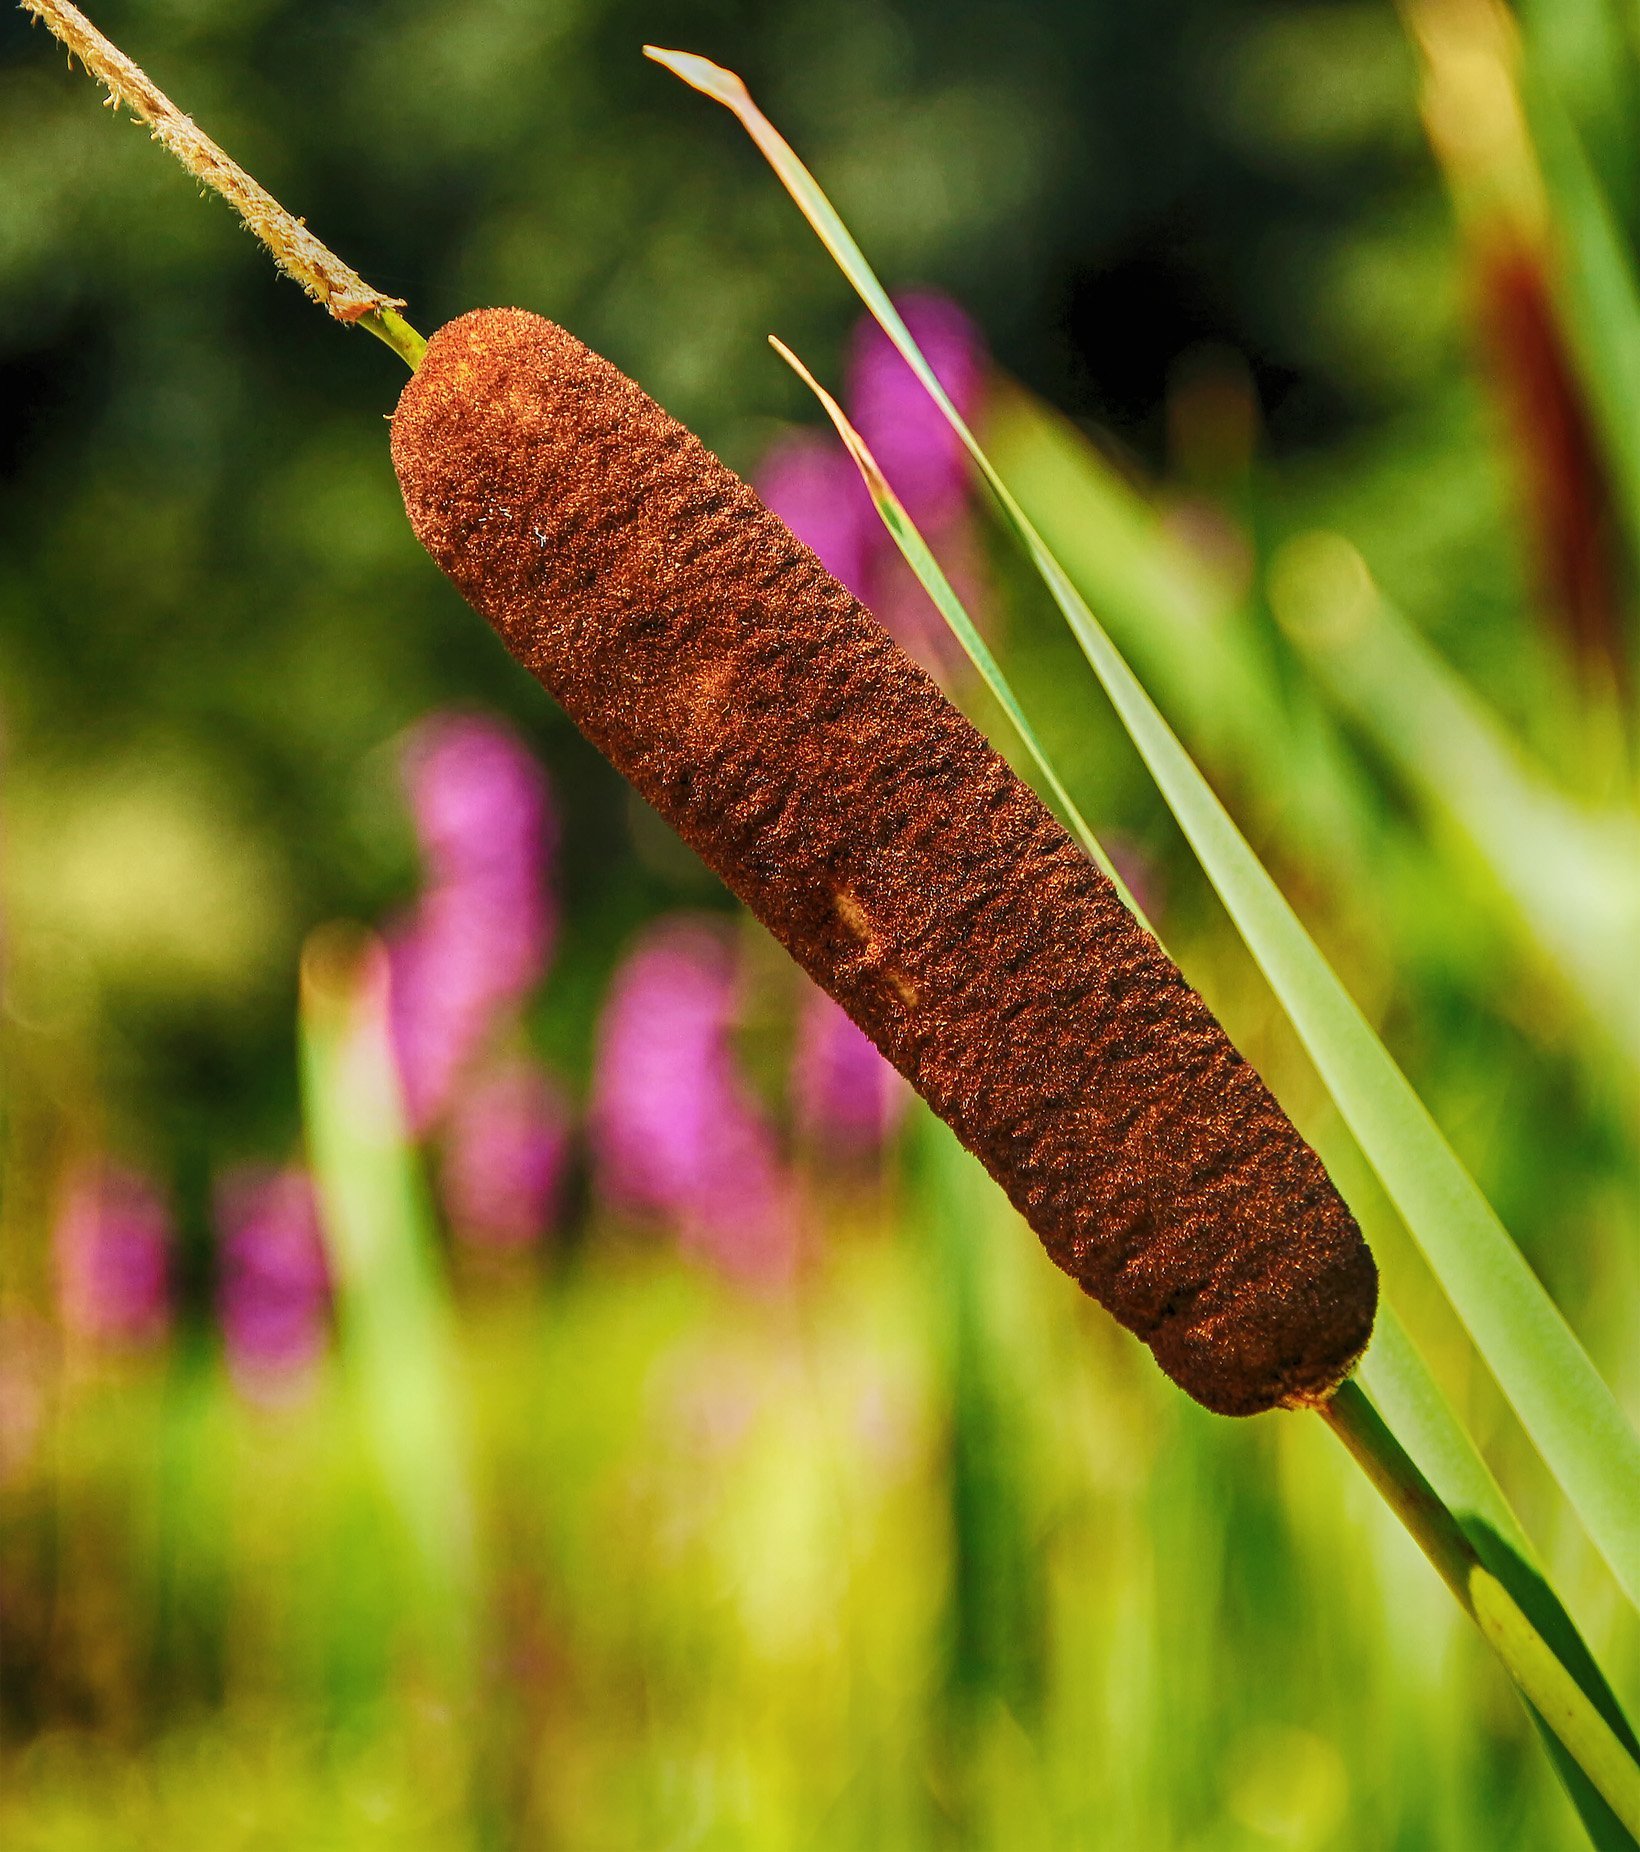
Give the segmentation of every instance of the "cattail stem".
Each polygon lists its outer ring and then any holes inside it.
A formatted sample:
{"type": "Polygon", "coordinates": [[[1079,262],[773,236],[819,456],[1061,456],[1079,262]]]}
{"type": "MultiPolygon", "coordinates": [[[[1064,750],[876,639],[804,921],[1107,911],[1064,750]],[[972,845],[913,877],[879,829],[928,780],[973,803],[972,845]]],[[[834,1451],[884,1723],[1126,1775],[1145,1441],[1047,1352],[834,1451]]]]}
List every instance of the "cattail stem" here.
{"type": "Polygon", "coordinates": [[[1375,1487],[1490,1644],[1524,1696],[1630,1834],[1640,1838],[1640,1764],[1500,1578],[1484,1562],[1459,1523],[1400,1444],[1358,1382],[1347,1380],[1316,1410],[1375,1487]]]}
{"type": "Polygon", "coordinates": [[[427,340],[394,308],[388,307],[376,312],[372,312],[361,318],[361,325],[365,326],[404,360],[412,374],[418,369],[426,352],[427,340]]]}
{"type": "Polygon", "coordinates": [[[24,10],[42,22],[107,90],[110,105],[124,105],[199,182],[222,197],[269,252],[277,265],[338,321],[365,326],[416,370],[427,343],[398,312],[404,302],[375,290],[235,162],[130,59],[67,0],[19,0],[24,10]]]}

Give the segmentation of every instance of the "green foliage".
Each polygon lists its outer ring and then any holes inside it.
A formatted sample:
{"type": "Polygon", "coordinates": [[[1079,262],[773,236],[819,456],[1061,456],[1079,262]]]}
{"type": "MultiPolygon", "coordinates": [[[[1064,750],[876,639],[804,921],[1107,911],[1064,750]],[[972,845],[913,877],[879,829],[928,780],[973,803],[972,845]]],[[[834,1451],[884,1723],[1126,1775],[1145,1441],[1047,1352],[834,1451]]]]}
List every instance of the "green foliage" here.
{"type": "MultiPolygon", "coordinates": [[[[6,733],[5,1243],[0,1249],[0,1833],[8,1845],[1522,1847],[1575,1843],[1578,1829],[1486,1651],[1317,1422],[1210,1421],[1050,1271],[936,1127],[864,1195],[809,1175],[815,1268],[792,1299],[766,1303],[709,1279],[591,1209],[542,1267],[494,1277],[451,1263],[416,1153],[360,1138],[323,1012],[293,1026],[298,945],[337,913],[380,920],[414,880],[390,743],[434,704],[476,702],[513,712],[552,763],[568,824],[566,945],[532,1028],[582,1087],[590,1032],[614,952],[634,924],[702,891],[655,849],[615,782],[459,607],[406,537],[378,424],[399,360],[323,325],[37,35],[0,22],[0,714],[6,733]],[[302,1080],[335,1237],[389,1263],[356,1274],[336,1364],[304,1403],[246,1406],[219,1367],[209,1325],[209,1172],[289,1148],[302,1080]],[[95,1139],[169,1174],[187,1215],[187,1321],[170,1352],[92,1366],[49,1324],[51,1182],[63,1152],[95,1139]]],[[[1468,284],[1423,152],[1412,59],[1380,6],[687,9],[660,22],[621,0],[99,9],[98,22],[424,327],[473,302],[518,300],[557,316],[647,384],[735,465],[806,405],[759,338],[776,324],[828,375],[852,310],[745,154],[634,56],[640,30],[702,43],[752,70],[898,281],[939,279],[976,312],[1026,389],[1001,388],[981,436],[1080,591],[1191,748],[1608,1379],[1632,1407],[1635,1267],[1632,1018],[1602,999],[1623,982],[1633,774],[1609,690],[1582,684],[1556,631],[1464,314],[1468,284]],[[1302,588],[1307,533],[1349,534],[1371,605],[1318,611],[1302,588]],[[1202,406],[1244,403],[1239,453],[1202,406]]],[[[1224,929],[1120,730],[1015,563],[994,560],[967,638],[1002,711],[1088,841],[1138,844],[1149,906],[1192,976],[1326,1152],[1367,1225],[1418,1347],[1392,1319],[1362,1381],[1488,1571],[1621,1740],[1640,1634],[1390,1209],[1340,1131],[1305,1054],[1224,929]]],[[[1584,386],[1629,507],[1633,76],[1619,7],[1523,8],[1584,386]]],[[[1487,1265],[1457,1294],[1617,1557],[1629,1561],[1611,1407],[1413,1108],[1376,1141],[1405,1199],[1410,1149],[1514,1280],[1487,1265]]],[[[1235,890],[1316,977],[1245,845],[1115,671],[1235,890]]],[[[1597,1843],[1626,1842],[1562,1763],[1597,1843]]]]}

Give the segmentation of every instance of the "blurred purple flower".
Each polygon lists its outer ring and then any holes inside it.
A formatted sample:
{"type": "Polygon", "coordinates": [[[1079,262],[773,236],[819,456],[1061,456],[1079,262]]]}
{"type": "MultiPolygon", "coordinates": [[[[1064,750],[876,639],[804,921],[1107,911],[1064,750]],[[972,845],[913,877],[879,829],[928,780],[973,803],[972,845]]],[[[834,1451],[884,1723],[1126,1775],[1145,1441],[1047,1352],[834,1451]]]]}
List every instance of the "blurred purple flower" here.
{"type": "Polygon", "coordinates": [[[444,1204],[455,1235],[475,1245],[502,1248],[526,1247],[552,1228],[558,1211],[571,1150],[571,1112],[561,1089],[543,1069],[526,1057],[512,1054],[478,1072],[453,1104],[446,1126],[441,1179],[444,1204]]]}
{"type": "MultiPolygon", "coordinates": [[[[431,716],[411,730],[403,751],[404,776],[422,849],[433,884],[475,883],[540,891],[557,847],[557,826],[545,773],[510,727],[497,719],[476,714],[451,713],[431,716]]],[[[551,927],[543,916],[544,939],[551,927]]]]}
{"type": "Polygon", "coordinates": [[[678,1229],[683,1241],[740,1278],[770,1282],[788,1277],[795,1261],[794,1201],[773,1130],[738,1071],[732,1042],[737,1010],[736,960],[730,930],[705,917],[674,916],[648,927],[617,971],[604,1009],[588,1120],[597,1182],[605,1200],[622,1211],[666,1221],[678,1229]]]}
{"type": "Polygon", "coordinates": [[[556,821],[545,773],[509,728],[493,719],[472,715],[435,715],[415,728],[404,749],[405,777],[429,881],[420,899],[389,938],[392,1032],[410,1123],[423,1133],[445,1112],[460,1074],[545,971],[557,926],[550,882],[557,843],[556,821]]]}
{"type": "Polygon", "coordinates": [[[768,451],[756,475],[756,487],[762,500],[820,560],[828,572],[859,598],[866,598],[871,561],[884,538],[881,524],[853,460],[839,444],[817,431],[800,430],[783,437],[768,451]]]}
{"type": "Polygon", "coordinates": [[[838,1005],[818,987],[808,986],[800,1011],[792,1067],[792,1097],[799,1133],[830,1155],[859,1158],[878,1151],[900,1121],[910,1094],[906,1082],[838,1005]]]}
{"type": "Polygon", "coordinates": [[[72,1171],[63,1195],[53,1237],[59,1308],[64,1327],[74,1336],[111,1348],[143,1346],[161,1340],[169,1327],[172,1229],[168,1209],[158,1189],[138,1171],[103,1160],[90,1160],[72,1171]]]}
{"type": "MultiPolygon", "coordinates": [[[[877,555],[871,571],[866,602],[901,646],[942,683],[950,683],[967,659],[940,612],[904,558],[892,544],[877,555]]],[[[961,509],[942,528],[924,528],[924,537],[934,550],[959,601],[979,625],[984,623],[983,586],[972,525],[961,509]]]]}
{"type": "MultiPolygon", "coordinates": [[[[834,576],[869,605],[893,637],[936,676],[948,679],[962,658],[942,619],[882,526],[853,462],[842,447],[814,430],[786,436],[770,450],[756,479],[761,498],[810,547],[834,576]]],[[[980,585],[967,519],[969,483],[964,451],[909,367],[869,317],[856,327],[847,368],[846,394],[850,415],[910,514],[943,562],[960,599],[973,611],[980,585]]],[[[928,293],[908,295],[897,304],[911,332],[964,418],[974,414],[982,391],[985,355],[977,330],[965,313],[948,298],[928,293]]]]}
{"type": "MultiPolygon", "coordinates": [[[[943,525],[961,511],[967,496],[967,466],[962,446],[910,368],[875,322],[865,317],[855,329],[845,391],[851,418],[914,522],[925,530],[943,525]]],[[[953,300],[933,293],[916,293],[897,299],[896,307],[936,376],[965,420],[975,413],[981,396],[985,361],[983,345],[974,323],[953,300]]]]}
{"type": "Polygon", "coordinates": [[[304,1169],[249,1167],[231,1174],[217,1188],[215,1208],[221,1247],[218,1304],[229,1368],[236,1384],[252,1401],[282,1401],[305,1385],[326,1344],[329,1326],[330,1278],[312,1182],[304,1169]]]}

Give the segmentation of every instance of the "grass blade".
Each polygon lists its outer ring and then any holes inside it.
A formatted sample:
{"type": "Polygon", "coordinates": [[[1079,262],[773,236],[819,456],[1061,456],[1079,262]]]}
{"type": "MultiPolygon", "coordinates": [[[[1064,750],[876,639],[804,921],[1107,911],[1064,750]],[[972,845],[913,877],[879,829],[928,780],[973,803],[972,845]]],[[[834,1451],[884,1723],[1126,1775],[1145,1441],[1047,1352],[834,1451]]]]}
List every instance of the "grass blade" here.
{"type": "Polygon", "coordinates": [[[1270,590],[1275,614],[1308,673],[1289,678],[1277,697],[1267,677],[1249,672],[1250,653],[1231,647],[1230,613],[1188,577],[1154,510],[1112,470],[1085,436],[1021,391],[1004,390],[987,413],[986,449],[1052,550],[1147,681],[1176,712],[1208,764],[1232,767],[1264,821],[1336,882],[1375,880],[1385,916],[1404,924],[1429,873],[1427,852],[1366,786],[1324,703],[1368,732],[1429,813],[1447,818],[1492,877],[1478,893],[1631,1070],[1640,1075],[1640,994],[1626,976],[1640,932],[1640,825],[1629,810],[1584,806],[1558,789],[1411,624],[1386,603],[1355,552],[1336,536],[1301,536],[1276,555],[1270,590]]]}
{"type": "MultiPolygon", "coordinates": [[[[1382,1418],[1469,1540],[1480,1562],[1503,1584],[1629,1754],[1640,1757],[1640,1745],[1618,1699],[1558,1597],[1504,1493],[1425,1364],[1390,1304],[1381,1305],[1374,1339],[1356,1374],[1382,1418]]],[[[1558,1774],[1593,1844],[1603,1852],[1624,1852],[1640,1842],[1628,1831],[1529,1699],[1528,1708],[1558,1774]]]]}
{"type": "Polygon", "coordinates": [[[1003,483],[929,366],[857,245],[806,168],[754,104],[740,78],[697,56],[648,48],[646,54],[735,113],[847,277],[959,436],[1063,614],[1227,909],[1304,1042],[1339,1109],[1537,1448],[1631,1600],[1640,1602],[1640,1442],[1609,1389],[1414,1091],[1121,655],[1003,483]]]}
{"type": "Polygon", "coordinates": [[[1275,562],[1271,594],[1278,619],[1332,699],[1365,728],[1428,808],[1447,817],[1485,864],[1538,951],[1549,960],[1592,1022],[1634,1068],[1640,1067],[1640,987],[1631,980],[1635,946],[1640,943],[1640,819],[1621,809],[1589,811],[1563,796],[1521,753],[1494,716],[1379,591],[1359,554],[1340,537],[1315,533],[1290,542],[1275,562]]]}
{"type": "Polygon", "coordinates": [[[420,1628],[459,1691],[471,1681],[476,1628],[477,1579],[473,1508],[447,1307],[434,1268],[430,1212],[415,1153],[405,1130],[387,1029],[385,952],[375,940],[337,928],[311,940],[302,960],[302,1077],[308,1142],[334,1268],[344,1353],[384,1487],[405,1538],[421,1599],[420,1628]]]}
{"type": "Polygon", "coordinates": [[[1166,529],[1158,509],[1069,423],[1010,381],[988,392],[984,426],[988,453],[1005,459],[1005,476],[1054,542],[1053,548],[1128,647],[1150,684],[1162,688],[1211,762],[1233,764],[1273,807],[1292,814],[1306,850],[1323,851],[1361,801],[1343,754],[1312,749],[1296,755],[1290,689],[1278,689],[1265,661],[1239,635],[1235,595],[1213,580],[1166,529]]]}
{"type": "Polygon", "coordinates": [[[1633,1838],[1640,1834],[1640,1763],[1498,1574],[1484,1562],[1470,1538],[1396,1438],[1363,1387],[1352,1378],[1320,1413],[1402,1522],[1490,1644],[1538,1718],[1547,1725],[1610,1811],[1613,1825],[1633,1838]]]}

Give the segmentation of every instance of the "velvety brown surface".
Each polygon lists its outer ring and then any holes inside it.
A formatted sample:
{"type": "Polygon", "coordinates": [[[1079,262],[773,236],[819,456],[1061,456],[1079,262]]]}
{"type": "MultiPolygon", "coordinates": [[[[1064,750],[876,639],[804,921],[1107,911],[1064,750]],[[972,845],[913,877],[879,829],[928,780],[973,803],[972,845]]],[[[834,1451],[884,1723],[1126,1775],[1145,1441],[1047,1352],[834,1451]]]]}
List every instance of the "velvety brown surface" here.
{"type": "Polygon", "coordinates": [[[437,332],[392,421],[392,451],[413,529],[436,561],[590,738],[854,1018],[1003,1186],[1058,1264],[1151,1346],[1164,1370],[1209,1409],[1240,1415],[1326,1393],[1365,1346],[1376,1304],[1376,1270],[1354,1222],[1316,1158],[1173,965],[1049,812],[873,619],[731,472],[622,374],[554,324],[519,310],[469,313],[437,332]]]}

